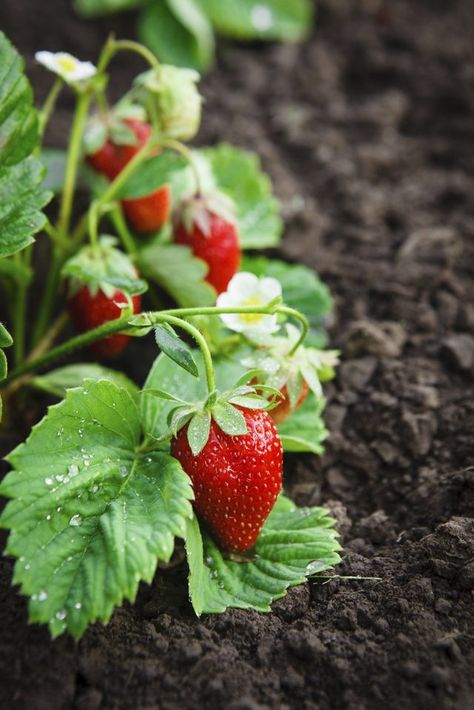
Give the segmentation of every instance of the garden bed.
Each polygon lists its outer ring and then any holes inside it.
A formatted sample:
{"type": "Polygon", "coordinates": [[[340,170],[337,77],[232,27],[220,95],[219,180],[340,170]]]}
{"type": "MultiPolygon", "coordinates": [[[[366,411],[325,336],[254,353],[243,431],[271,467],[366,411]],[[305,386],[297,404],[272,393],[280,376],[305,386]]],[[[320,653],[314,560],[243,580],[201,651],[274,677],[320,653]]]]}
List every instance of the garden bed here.
{"type": "MultiPolygon", "coordinates": [[[[96,624],[77,645],[69,637],[50,642],[47,629],[26,626],[26,603],[10,585],[12,562],[4,557],[0,564],[0,705],[10,708],[195,708],[207,706],[247,710],[262,708],[373,708],[464,708],[472,702],[474,509],[472,453],[474,449],[474,296],[473,134],[471,2],[321,2],[317,33],[303,46],[222,47],[218,68],[203,82],[207,119],[200,142],[228,141],[259,152],[285,208],[286,230],[280,257],[312,266],[330,286],[336,301],[330,342],[344,353],[336,381],[327,387],[326,421],[332,433],[324,457],[288,454],[285,466],[286,490],[300,505],[327,505],[338,518],[345,556],[337,574],[380,579],[315,581],[294,589],[266,615],[246,610],[196,618],[186,596],[185,572],[178,567],[161,574],[150,587],[143,584],[135,607],[125,604],[106,627],[96,624]]],[[[37,48],[66,49],[85,59],[96,53],[112,22],[82,23],[58,0],[43,7],[26,0],[1,9],[2,28],[28,59],[29,76],[41,97],[48,81],[30,59],[37,48]]],[[[121,363],[140,382],[156,353],[150,343],[147,363],[135,342],[121,363]]],[[[66,98],[48,136],[50,145],[64,145],[70,107],[66,98]]],[[[129,35],[129,17],[112,20],[119,37],[129,35]]],[[[127,59],[122,66],[125,86],[138,67],[127,59]]],[[[16,443],[15,434],[1,435],[2,455],[16,443]]],[[[25,413],[27,429],[39,412],[25,413]]]]}

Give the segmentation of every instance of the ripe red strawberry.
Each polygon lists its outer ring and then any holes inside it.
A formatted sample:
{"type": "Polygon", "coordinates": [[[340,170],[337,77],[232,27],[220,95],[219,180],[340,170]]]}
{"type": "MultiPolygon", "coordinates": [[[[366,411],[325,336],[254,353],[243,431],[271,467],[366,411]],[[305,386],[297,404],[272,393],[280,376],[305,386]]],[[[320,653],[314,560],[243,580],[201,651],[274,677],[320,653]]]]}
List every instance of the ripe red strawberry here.
{"type": "Polygon", "coordinates": [[[307,382],[303,381],[302,391],[293,410],[291,407],[286,385],[282,387],[281,392],[282,398],[278,402],[277,406],[270,410],[269,414],[275,424],[280,424],[291,414],[303,404],[309,392],[309,388],[307,382]]]}
{"type": "Polygon", "coordinates": [[[214,287],[218,294],[225,291],[230,280],[239,269],[241,252],[237,230],[232,222],[208,210],[205,222],[193,221],[190,226],[183,221],[179,222],[174,232],[174,241],[178,244],[190,246],[195,256],[207,262],[209,270],[205,280],[214,287]]]}
{"type": "MultiPolygon", "coordinates": [[[[108,297],[100,288],[94,296],[86,284],[69,300],[69,309],[72,321],[79,332],[86,332],[120,316],[123,310],[116,304],[127,304],[127,297],[122,291],[116,290],[112,297],[108,297]]],[[[130,337],[123,334],[116,334],[94,342],[90,346],[90,350],[100,357],[108,358],[117,355],[125,349],[130,337]]],[[[141,295],[134,295],[132,299],[134,313],[139,313],[141,304],[141,295]]]]}
{"type": "Polygon", "coordinates": [[[226,435],[212,419],[208,440],[200,454],[194,457],[188,443],[187,436],[188,425],[184,426],[172,440],[171,451],[173,456],[178,459],[193,483],[195,497],[194,506],[219,543],[228,550],[242,552],[253,546],[280,492],[282,483],[282,446],[274,424],[265,410],[251,410],[238,407],[244,416],[248,430],[247,434],[236,436],[226,435]]]}
{"type": "Polygon", "coordinates": [[[86,155],[87,162],[98,172],[102,173],[112,181],[147,142],[151,134],[151,128],[149,124],[143,121],[135,119],[124,119],[123,123],[127,125],[132,131],[136,138],[136,143],[131,145],[115,144],[109,137],[104,143],[99,150],[92,154],[86,155]]]}
{"type": "Polygon", "coordinates": [[[143,197],[132,199],[123,199],[122,206],[127,220],[135,231],[142,233],[150,233],[158,230],[168,219],[171,207],[171,190],[169,185],[165,185],[154,192],[143,197]]]}
{"type": "MultiPolygon", "coordinates": [[[[150,138],[151,132],[151,126],[146,122],[135,119],[124,119],[124,123],[132,130],[136,138],[136,144],[114,144],[110,138],[106,140],[100,149],[86,158],[90,165],[97,171],[103,174],[111,180],[115,178],[140,150],[150,138]]],[[[143,233],[150,233],[159,230],[169,218],[171,203],[171,193],[169,185],[164,185],[148,195],[139,198],[123,200],[122,205],[127,219],[135,231],[143,233]]]]}

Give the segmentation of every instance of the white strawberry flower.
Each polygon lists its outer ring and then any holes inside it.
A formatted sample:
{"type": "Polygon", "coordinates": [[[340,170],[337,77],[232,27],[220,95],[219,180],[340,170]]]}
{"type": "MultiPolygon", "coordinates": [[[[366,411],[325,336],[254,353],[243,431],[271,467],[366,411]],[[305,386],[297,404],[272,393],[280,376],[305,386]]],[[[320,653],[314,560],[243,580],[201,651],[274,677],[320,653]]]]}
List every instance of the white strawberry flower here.
{"type": "Polygon", "coordinates": [[[60,52],[38,51],[35,55],[36,61],[60,77],[70,85],[74,85],[90,79],[96,74],[97,70],[95,66],[89,61],[82,61],[67,52],[60,52]]]}
{"type": "MultiPolygon", "coordinates": [[[[274,278],[268,277],[258,277],[254,274],[246,272],[238,272],[229,283],[226,292],[220,294],[217,300],[217,306],[224,308],[237,308],[250,306],[257,307],[264,307],[269,303],[283,294],[280,282],[274,278]]],[[[241,313],[239,314],[221,314],[221,318],[227,327],[234,331],[242,333],[252,340],[261,342],[278,329],[277,314],[241,313]]]]}

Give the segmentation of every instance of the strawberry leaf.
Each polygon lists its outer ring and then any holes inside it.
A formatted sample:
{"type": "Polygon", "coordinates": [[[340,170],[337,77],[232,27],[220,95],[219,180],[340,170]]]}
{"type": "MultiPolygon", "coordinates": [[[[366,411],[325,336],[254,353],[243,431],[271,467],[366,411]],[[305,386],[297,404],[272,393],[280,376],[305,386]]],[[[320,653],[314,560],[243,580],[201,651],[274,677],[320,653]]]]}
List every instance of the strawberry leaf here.
{"type": "Polygon", "coordinates": [[[144,0],[74,0],[74,6],[78,13],[86,17],[96,17],[105,14],[136,8],[143,4],[144,0]]]}
{"type": "Polygon", "coordinates": [[[262,530],[255,546],[255,555],[253,559],[238,562],[225,558],[207,531],[201,531],[196,516],[187,521],[186,546],[189,568],[189,591],[193,607],[197,615],[204,613],[219,613],[230,607],[245,609],[251,608],[264,612],[270,611],[272,602],[284,596],[288,588],[305,582],[308,577],[332,567],[340,562],[338,535],[333,528],[335,521],[328,516],[328,511],[322,508],[298,508],[284,496],[280,496],[262,530]]]}
{"type": "Polygon", "coordinates": [[[32,93],[30,85],[23,72],[24,64],[23,60],[3,33],[0,31],[0,257],[6,257],[23,249],[34,241],[33,235],[44,226],[46,219],[41,210],[51,198],[51,194],[41,188],[44,172],[44,168],[38,160],[30,157],[39,140],[37,115],[32,104],[32,93]]]}
{"type": "Polygon", "coordinates": [[[315,397],[314,393],[310,393],[301,406],[288,417],[284,422],[280,423],[277,427],[284,450],[290,452],[311,452],[315,454],[321,454],[324,450],[324,442],[328,435],[322,415],[324,407],[324,399],[315,397]]]}
{"type": "Polygon", "coordinates": [[[252,272],[257,275],[276,278],[282,284],[283,299],[285,304],[299,311],[307,317],[310,325],[310,332],[305,342],[305,346],[323,347],[327,339],[325,328],[326,319],[332,307],[333,303],[329,290],[316,273],[307,267],[300,265],[294,265],[278,260],[268,259],[262,256],[245,256],[240,270],[252,272]]]}
{"type": "Polygon", "coordinates": [[[138,25],[138,33],[141,41],[151,49],[162,62],[178,66],[191,67],[201,71],[207,69],[212,62],[214,51],[214,37],[212,28],[206,16],[201,10],[199,0],[164,0],[150,3],[140,15],[138,25]]]}
{"type": "Polygon", "coordinates": [[[266,0],[260,4],[252,0],[228,0],[224,3],[220,0],[199,0],[199,3],[219,34],[242,40],[271,40],[298,41],[305,37],[311,28],[313,13],[313,0],[266,0]]]}
{"type": "Polygon", "coordinates": [[[172,327],[166,324],[155,328],[155,340],[162,351],[178,365],[195,377],[199,375],[197,366],[190,349],[176,334],[172,327]]]}
{"type": "Polygon", "coordinates": [[[118,386],[126,389],[133,398],[137,399],[139,390],[136,384],[121,372],[95,363],[77,363],[65,366],[49,372],[43,375],[36,376],[32,381],[33,386],[62,399],[66,396],[67,390],[82,386],[85,380],[106,380],[112,382],[118,386]]]}
{"type": "Polygon", "coordinates": [[[194,257],[190,249],[184,246],[168,244],[160,244],[155,242],[141,250],[137,256],[140,272],[149,279],[155,282],[171,295],[179,305],[185,307],[211,305],[215,304],[216,296],[215,290],[204,280],[208,269],[204,261],[194,257]]]}
{"type": "Polygon", "coordinates": [[[115,607],[125,599],[134,600],[140,580],[152,581],[158,560],[168,561],[173,551],[175,535],[184,536],[186,518],[191,516],[192,485],[178,462],[167,454],[158,452],[141,454],[139,448],[142,432],[136,404],[128,392],[107,381],[88,382],[83,388],[68,391],[65,400],[49,409],[47,416],[35,427],[26,442],[13,451],[8,458],[14,470],[7,475],[0,486],[0,493],[11,499],[0,518],[0,525],[11,530],[6,552],[16,557],[14,583],[20,584],[22,594],[28,595],[30,620],[49,624],[52,635],[56,636],[67,630],[78,639],[90,622],[98,619],[106,623],[115,607]]]}
{"type": "Polygon", "coordinates": [[[175,152],[166,150],[145,160],[130,177],[116,196],[121,199],[134,199],[151,194],[157,189],[170,182],[173,173],[180,171],[187,166],[187,160],[175,152]]]}
{"type": "MultiPolygon", "coordinates": [[[[0,321],[0,381],[4,379],[7,375],[8,369],[8,363],[3,348],[10,347],[13,343],[12,337],[8,331],[0,321]]],[[[0,395],[0,421],[1,423],[3,409],[2,400],[0,395]]]]}
{"type": "Polygon", "coordinates": [[[131,295],[141,294],[147,290],[148,286],[145,280],[138,277],[136,270],[129,256],[115,247],[116,241],[114,237],[105,235],[100,237],[99,243],[93,246],[89,245],[84,247],[66,262],[62,271],[63,276],[71,278],[72,291],[82,288],[84,284],[88,285],[89,291],[95,293],[100,289],[111,299],[117,289],[131,295]]]}
{"type": "Polygon", "coordinates": [[[202,153],[211,164],[217,188],[233,199],[237,209],[237,219],[241,244],[243,249],[265,248],[275,246],[279,243],[282,231],[282,223],[279,213],[279,203],[273,194],[271,182],[268,176],[262,171],[259,159],[255,154],[239,149],[227,144],[221,144],[216,147],[204,149],[202,153]]]}
{"type": "MultiPolygon", "coordinates": [[[[62,149],[50,148],[42,148],[40,155],[40,159],[46,170],[42,185],[43,189],[51,191],[57,195],[63,191],[67,158],[67,151],[62,149]]],[[[107,184],[106,179],[93,171],[86,163],[79,165],[78,171],[77,188],[81,190],[92,190],[94,185],[98,183],[100,179],[103,190],[107,184]]]]}

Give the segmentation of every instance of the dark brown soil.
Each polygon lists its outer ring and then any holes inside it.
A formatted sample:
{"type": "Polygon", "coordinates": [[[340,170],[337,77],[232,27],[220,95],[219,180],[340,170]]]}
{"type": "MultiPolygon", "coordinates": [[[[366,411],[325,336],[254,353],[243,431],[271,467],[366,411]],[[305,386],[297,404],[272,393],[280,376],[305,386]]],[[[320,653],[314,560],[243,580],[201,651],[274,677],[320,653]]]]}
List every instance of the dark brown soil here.
{"type": "MultiPolygon", "coordinates": [[[[66,637],[52,643],[45,629],[26,626],[26,604],[10,586],[12,563],[1,561],[0,650],[0,707],[34,710],[79,709],[225,708],[231,710],[352,708],[467,709],[473,702],[474,475],[474,386],[474,289],[473,12],[472,0],[369,0],[321,0],[318,27],[314,37],[303,46],[222,48],[217,70],[204,82],[206,122],[201,135],[202,142],[228,140],[260,152],[283,201],[287,223],[282,256],[314,266],[330,284],[336,300],[331,342],[342,349],[343,359],[336,382],[329,388],[327,418],[332,434],[325,457],[289,456],[286,462],[286,488],[300,504],[327,504],[338,516],[346,553],[339,574],[375,576],[382,580],[313,582],[293,590],[269,615],[237,611],[196,620],[187,600],[182,570],[159,575],[151,587],[142,587],[137,604],[118,609],[108,627],[93,626],[78,645],[66,637]]],[[[96,52],[111,23],[81,24],[69,11],[69,2],[3,1],[0,25],[30,60],[35,48],[68,49],[84,58],[96,52]]],[[[65,100],[49,141],[64,144],[71,102],[65,100]]],[[[120,35],[130,35],[131,15],[112,21],[120,35]]],[[[31,65],[32,80],[44,95],[45,74],[31,65]]],[[[137,66],[125,60],[119,67],[126,85],[137,66]]]]}

